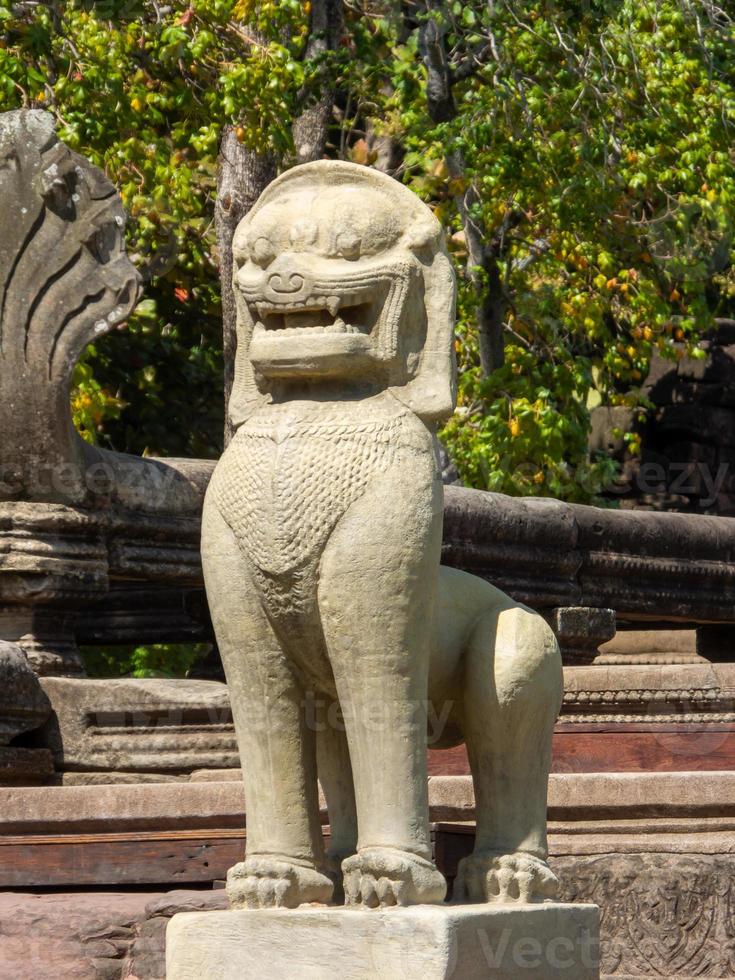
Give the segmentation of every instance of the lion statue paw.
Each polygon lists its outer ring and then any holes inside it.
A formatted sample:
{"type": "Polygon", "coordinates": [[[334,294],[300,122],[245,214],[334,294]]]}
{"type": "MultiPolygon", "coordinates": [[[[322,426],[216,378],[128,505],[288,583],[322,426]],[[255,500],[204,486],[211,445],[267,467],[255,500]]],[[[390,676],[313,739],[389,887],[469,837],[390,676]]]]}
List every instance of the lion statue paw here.
{"type": "Polygon", "coordinates": [[[232,867],[228,872],[226,889],[231,908],[271,908],[276,907],[295,908],[304,903],[328,903],[332,897],[333,883],[329,877],[312,866],[298,864],[287,858],[252,856],[232,867]]]}
{"type": "Polygon", "coordinates": [[[480,851],[462,859],[459,864],[453,896],[455,902],[504,902],[532,903],[554,900],[558,891],[558,880],[545,861],[528,853],[502,853],[490,851],[480,851]]]}
{"type": "Polygon", "coordinates": [[[345,899],[347,905],[361,905],[372,908],[442,902],[446,893],[446,880],[430,861],[412,853],[387,847],[367,847],[343,861],[345,899]]]}

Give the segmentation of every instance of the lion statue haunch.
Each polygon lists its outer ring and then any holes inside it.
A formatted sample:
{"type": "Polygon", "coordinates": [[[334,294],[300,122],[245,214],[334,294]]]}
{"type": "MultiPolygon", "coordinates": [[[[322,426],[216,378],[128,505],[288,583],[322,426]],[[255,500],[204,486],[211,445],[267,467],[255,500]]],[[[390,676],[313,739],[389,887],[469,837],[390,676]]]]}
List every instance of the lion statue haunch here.
{"type": "Polygon", "coordinates": [[[235,238],[238,347],[230,413],[237,430],[215,471],[204,506],[202,546],[207,593],[228,682],[244,773],[247,808],[247,859],[229,870],[227,889],[233,907],[294,906],[337,899],[370,907],[442,901],[447,884],[431,860],[427,790],[427,718],[441,722],[440,748],[466,740],[475,788],[478,827],[474,853],[460,863],[454,896],[469,901],[542,900],[553,896],[556,884],[546,859],[546,797],[552,730],[562,696],[561,662],[555,638],[542,618],[476,577],[440,565],[443,502],[433,425],[450,414],[454,403],[454,280],[437,219],[409,190],[381,173],[351,164],[324,161],[294,168],[272,183],[239,226],[235,238]],[[328,802],[331,848],[325,854],[320,824],[317,774],[328,802]]]}

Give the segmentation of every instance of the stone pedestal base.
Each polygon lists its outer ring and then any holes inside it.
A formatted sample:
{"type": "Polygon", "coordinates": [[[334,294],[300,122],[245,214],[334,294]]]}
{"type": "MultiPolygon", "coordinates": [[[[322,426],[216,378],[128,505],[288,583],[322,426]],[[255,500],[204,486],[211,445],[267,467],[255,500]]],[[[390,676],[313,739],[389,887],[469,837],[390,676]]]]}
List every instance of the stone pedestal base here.
{"type": "Polygon", "coordinates": [[[398,909],[370,910],[306,906],[294,911],[280,909],[268,910],[181,913],[174,916],[167,929],[167,980],[387,980],[538,980],[597,980],[599,976],[598,908],[593,905],[566,905],[552,903],[540,905],[472,905],[420,906],[398,909]]]}

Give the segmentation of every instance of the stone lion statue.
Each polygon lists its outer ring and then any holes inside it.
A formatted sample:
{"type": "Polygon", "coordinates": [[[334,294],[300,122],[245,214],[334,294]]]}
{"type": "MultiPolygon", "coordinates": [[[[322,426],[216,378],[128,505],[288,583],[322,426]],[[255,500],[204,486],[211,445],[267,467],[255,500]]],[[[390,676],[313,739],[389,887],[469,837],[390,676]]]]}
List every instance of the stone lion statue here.
{"type": "Polygon", "coordinates": [[[436,462],[435,424],[452,413],[454,402],[454,279],[438,220],[408,189],[377,171],[343,162],[320,161],[293,168],[271,184],[239,226],[235,238],[238,342],[235,379],[229,409],[236,431],[213,476],[204,507],[202,546],[207,591],[232,703],[247,795],[247,856],[228,873],[228,895],[234,907],[294,906],[338,899],[369,907],[440,902],[447,884],[431,860],[427,794],[427,713],[445,720],[438,748],[467,742],[476,795],[476,849],[459,867],[454,897],[467,901],[538,901],[554,896],[556,880],[546,863],[546,799],[552,730],[563,692],[560,655],[553,633],[541,617],[476,577],[440,565],[443,495],[436,462]],[[327,800],[331,830],[330,852],[323,848],[317,777],[327,800]]]}

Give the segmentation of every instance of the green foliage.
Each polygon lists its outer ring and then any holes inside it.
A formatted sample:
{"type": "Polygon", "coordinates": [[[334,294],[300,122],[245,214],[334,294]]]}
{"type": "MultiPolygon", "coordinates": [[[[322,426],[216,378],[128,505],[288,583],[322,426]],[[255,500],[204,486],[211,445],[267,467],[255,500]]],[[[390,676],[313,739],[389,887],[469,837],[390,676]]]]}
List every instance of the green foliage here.
{"type": "Polygon", "coordinates": [[[124,330],[99,342],[89,360],[98,388],[90,389],[90,376],[76,376],[73,396],[77,423],[87,437],[122,451],[216,457],[220,449],[223,418],[220,308],[212,212],[220,122],[229,115],[220,78],[240,57],[245,43],[228,28],[233,3],[172,4],[160,18],[153,3],[121,2],[0,3],[0,111],[26,106],[46,107],[57,116],[59,137],[100,166],[118,187],[129,215],[128,248],[148,281],[145,300],[124,330]]]}
{"type": "Polygon", "coordinates": [[[83,439],[92,444],[96,443],[98,434],[103,428],[105,419],[119,419],[121,410],[125,407],[124,403],[102,387],[95,378],[92,363],[96,355],[96,348],[90,344],[83,358],[75,366],[72,378],[71,393],[71,407],[76,426],[83,439]]]}
{"type": "Polygon", "coordinates": [[[417,94],[424,74],[415,57],[415,31],[400,45],[389,21],[373,22],[393,52],[391,109],[387,125],[407,149],[403,179],[430,202],[447,229],[461,275],[459,308],[460,408],[443,433],[464,477],[473,485],[518,494],[542,494],[589,501],[612,475],[609,459],[587,459],[588,403],[601,398],[612,404],[639,404],[638,388],[655,349],[672,358],[683,355],[681,340],[691,348],[717,316],[732,316],[735,279],[732,268],[735,183],[732,147],[735,118],[735,32],[732,21],[714,6],[681,0],[576,4],[546,0],[519,5],[501,0],[495,3],[443,4],[437,17],[457,76],[469,64],[467,78],[455,83],[456,118],[432,128],[417,94]],[[482,224],[498,258],[506,304],[506,365],[486,379],[480,375],[474,323],[476,299],[468,284],[464,231],[456,203],[464,189],[445,164],[446,157],[460,151],[479,198],[472,218],[482,224]]]}
{"type": "Polygon", "coordinates": [[[125,330],[98,343],[75,379],[76,416],[85,436],[122,450],[212,456],[218,453],[222,418],[217,260],[212,219],[217,146],[222,124],[235,121],[241,142],[291,163],[293,119],[328,82],[338,91],[328,153],[371,165],[388,146],[397,176],[429,202],[446,229],[460,279],[457,343],[461,371],[458,411],[443,433],[467,483],[507,492],[592,500],[611,475],[611,462],[587,456],[590,403],[635,404],[653,350],[677,357],[721,316],[732,317],[735,306],[732,254],[735,177],[732,150],[735,115],[735,36],[727,10],[692,0],[587,0],[582,4],[558,0],[434,3],[357,0],[345,5],[345,32],[338,51],[305,58],[310,4],[291,0],[196,0],[159,7],[149,0],[35,4],[0,2],[0,109],[43,104],[57,114],[61,137],[103,167],[120,189],[130,216],[130,250],[150,281],[145,300],[125,330]],[[487,378],[480,372],[475,322],[477,297],[468,266],[466,232],[459,204],[469,186],[477,193],[471,214],[497,259],[504,304],[505,365],[487,378]],[[427,112],[426,71],[419,52],[419,31],[427,15],[435,19],[452,70],[455,117],[435,125],[427,112]],[[460,155],[464,172],[447,166],[460,155]]]}
{"type": "Polygon", "coordinates": [[[168,643],[141,646],[84,647],[80,650],[89,677],[106,677],[123,676],[143,678],[150,677],[186,677],[193,664],[205,656],[209,648],[209,644],[199,643],[185,643],[175,644],[168,643]]]}

